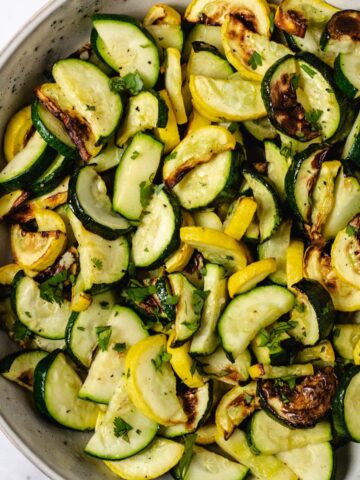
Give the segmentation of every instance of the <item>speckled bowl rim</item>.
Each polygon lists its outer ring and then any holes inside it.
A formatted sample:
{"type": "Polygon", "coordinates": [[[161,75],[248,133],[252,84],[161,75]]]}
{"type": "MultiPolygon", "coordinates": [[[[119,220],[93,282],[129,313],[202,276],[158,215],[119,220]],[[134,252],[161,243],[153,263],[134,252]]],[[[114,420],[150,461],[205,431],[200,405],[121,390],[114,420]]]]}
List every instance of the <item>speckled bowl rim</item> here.
{"type": "MultiPolygon", "coordinates": [[[[43,21],[60,7],[68,0],[48,0],[46,4],[34,13],[6,44],[0,53],[0,72],[9,59],[32,33],[43,21]]],[[[11,427],[0,411],[0,430],[21,453],[34,465],[43,473],[52,480],[63,480],[63,477],[57,474],[54,470],[35,454],[29,445],[20,438],[11,427]]]]}

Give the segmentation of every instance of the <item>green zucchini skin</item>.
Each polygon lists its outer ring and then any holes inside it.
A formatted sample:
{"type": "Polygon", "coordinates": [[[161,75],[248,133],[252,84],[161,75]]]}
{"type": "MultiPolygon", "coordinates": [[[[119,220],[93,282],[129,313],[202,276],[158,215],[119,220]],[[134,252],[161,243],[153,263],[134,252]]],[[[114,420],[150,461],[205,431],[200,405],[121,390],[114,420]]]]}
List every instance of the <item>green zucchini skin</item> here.
{"type": "Polygon", "coordinates": [[[158,102],[158,119],[156,127],[159,128],[165,128],[167,124],[168,120],[168,108],[164,100],[156,90],[150,89],[149,91],[157,98],[158,102]]]}
{"type": "Polygon", "coordinates": [[[0,374],[6,373],[9,372],[14,361],[19,357],[24,354],[40,352],[42,352],[42,350],[38,349],[24,349],[12,353],[8,355],[7,355],[0,360],[0,374]]]}
{"type": "Polygon", "coordinates": [[[68,347],[71,343],[71,339],[73,327],[75,322],[79,315],[79,313],[77,312],[72,312],[69,318],[65,333],[66,353],[77,366],[82,369],[85,370],[86,368],[80,361],[72,352],[71,348],[68,347]]]}
{"type": "Polygon", "coordinates": [[[348,79],[345,75],[342,70],[341,61],[341,53],[336,58],[334,66],[334,78],[337,85],[340,90],[348,97],[352,99],[358,94],[358,90],[348,79]]]}
{"type": "Polygon", "coordinates": [[[32,184],[30,188],[31,193],[35,196],[43,195],[48,193],[55,189],[64,178],[68,174],[71,172],[71,168],[73,164],[73,159],[69,157],[64,157],[62,162],[56,169],[51,171],[46,177],[45,174],[40,177],[34,182],[32,184]]]}
{"type": "Polygon", "coordinates": [[[335,395],[333,400],[332,407],[333,420],[334,428],[338,438],[342,441],[350,441],[348,440],[360,441],[351,438],[351,435],[347,427],[345,419],[344,402],[347,389],[353,377],[360,373],[360,366],[352,366],[344,370],[341,375],[339,384],[335,395]]]}
{"type": "Polygon", "coordinates": [[[348,162],[353,162],[358,168],[360,164],[360,111],[355,120],[349,135],[345,143],[345,144],[342,156],[348,162]]]}

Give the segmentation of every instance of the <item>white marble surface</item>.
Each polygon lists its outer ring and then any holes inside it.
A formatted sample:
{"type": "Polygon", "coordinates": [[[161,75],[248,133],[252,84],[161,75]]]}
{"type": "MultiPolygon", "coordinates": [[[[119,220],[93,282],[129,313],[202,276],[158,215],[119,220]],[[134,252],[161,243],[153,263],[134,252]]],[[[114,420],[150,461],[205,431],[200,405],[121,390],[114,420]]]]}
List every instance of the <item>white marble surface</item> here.
{"type": "MultiPolygon", "coordinates": [[[[0,18],[0,50],[6,45],[27,20],[41,7],[48,1],[46,0],[16,0],[6,1],[2,0],[1,4],[2,12],[0,18]]],[[[46,480],[47,478],[20,453],[7,439],[0,431],[0,479],[5,480],[46,480]]]]}

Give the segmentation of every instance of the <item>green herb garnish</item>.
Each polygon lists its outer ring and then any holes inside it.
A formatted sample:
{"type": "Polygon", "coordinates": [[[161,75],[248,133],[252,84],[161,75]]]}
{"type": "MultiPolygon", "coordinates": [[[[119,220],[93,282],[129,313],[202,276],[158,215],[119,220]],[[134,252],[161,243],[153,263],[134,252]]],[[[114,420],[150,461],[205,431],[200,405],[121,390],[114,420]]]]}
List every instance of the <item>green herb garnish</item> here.
{"type": "Polygon", "coordinates": [[[133,427],[120,417],[115,417],[113,423],[113,432],[115,437],[117,438],[121,438],[127,442],[128,443],[130,443],[129,437],[128,435],[131,430],[133,430],[133,427]]]}
{"type": "Polygon", "coordinates": [[[112,330],[111,326],[97,326],[99,327],[95,327],[96,334],[98,338],[98,344],[100,348],[102,351],[106,351],[108,347],[110,339],[112,334],[112,330]]]}
{"type": "Polygon", "coordinates": [[[154,366],[156,371],[160,371],[162,374],[162,367],[164,363],[168,362],[171,358],[171,354],[167,353],[164,344],[160,349],[158,354],[157,354],[155,358],[151,359],[151,361],[154,366]]]}
{"type": "Polygon", "coordinates": [[[254,70],[256,70],[258,66],[262,66],[262,58],[260,54],[258,52],[254,51],[248,61],[248,65],[254,70]]]}
{"type": "Polygon", "coordinates": [[[142,91],[144,87],[144,84],[142,79],[138,72],[133,73],[129,73],[123,77],[115,77],[110,80],[110,88],[113,92],[120,93],[128,93],[132,95],[136,95],[142,91]]]}

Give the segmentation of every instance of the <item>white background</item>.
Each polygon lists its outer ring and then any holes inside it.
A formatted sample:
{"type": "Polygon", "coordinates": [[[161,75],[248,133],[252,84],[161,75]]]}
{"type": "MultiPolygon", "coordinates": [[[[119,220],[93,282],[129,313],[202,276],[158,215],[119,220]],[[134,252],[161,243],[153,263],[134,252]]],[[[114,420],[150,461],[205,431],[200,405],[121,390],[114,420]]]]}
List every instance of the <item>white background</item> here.
{"type": "MultiPolygon", "coordinates": [[[[0,30],[0,51],[4,46],[15,34],[30,17],[41,7],[48,1],[46,0],[1,0],[0,30]]],[[[4,435],[0,432],[0,479],[5,480],[45,480],[48,478],[40,472],[8,441],[4,435]]]]}

